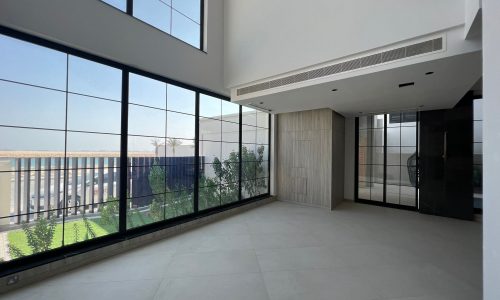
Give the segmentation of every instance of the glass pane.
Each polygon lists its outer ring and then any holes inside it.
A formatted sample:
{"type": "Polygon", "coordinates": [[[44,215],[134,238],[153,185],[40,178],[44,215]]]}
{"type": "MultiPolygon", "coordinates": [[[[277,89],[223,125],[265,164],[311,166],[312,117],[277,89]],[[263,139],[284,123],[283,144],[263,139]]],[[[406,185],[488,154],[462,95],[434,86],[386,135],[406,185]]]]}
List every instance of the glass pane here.
{"type": "Polygon", "coordinates": [[[474,155],[473,164],[478,165],[478,164],[482,164],[482,143],[474,143],[473,146],[473,153],[474,155]]]}
{"type": "Polygon", "coordinates": [[[171,7],[165,4],[164,2],[156,0],[134,0],[133,3],[133,15],[137,18],[167,33],[171,33],[170,23],[171,25],[171,7]]]}
{"type": "Polygon", "coordinates": [[[250,125],[253,126],[257,126],[257,113],[255,109],[253,109],[246,107],[243,106],[242,109],[242,124],[250,125]]]}
{"type": "Polygon", "coordinates": [[[69,60],[68,88],[69,92],[79,93],[86,95],[121,101],[122,71],[118,69],[91,61],[70,55],[69,60]]]}
{"type": "Polygon", "coordinates": [[[104,100],[96,98],[77,95],[73,94],[68,94],[67,126],[68,130],[113,133],[120,134],[121,130],[121,102],[104,100]]]}
{"type": "Polygon", "coordinates": [[[412,165],[416,165],[416,147],[401,147],[401,165],[408,166],[409,164],[412,165]]]}
{"type": "Polygon", "coordinates": [[[252,180],[256,178],[257,174],[257,167],[258,163],[256,162],[249,161],[246,161],[242,162],[242,180],[252,180]]]}
{"type": "Polygon", "coordinates": [[[222,100],[209,96],[202,94],[200,94],[200,116],[212,118],[219,119],[221,118],[221,114],[222,104],[221,105],[222,100]]]}
{"type": "Polygon", "coordinates": [[[172,35],[189,44],[197,48],[200,48],[200,37],[201,39],[200,30],[200,25],[192,20],[181,14],[175,10],[172,10],[172,35]]]}
{"type": "Polygon", "coordinates": [[[396,127],[394,128],[387,128],[387,146],[400,146],[400,141],[401,143],[400,137],[401,131],[400,127],[396,127]]]}
{"type": "Polygon", "coordinates": [[[167,135],[168,137],[184,139],[195,139],[195,116],[180,113],[172,112],[168,111],[167,116],[167,135]]]}
{"type": "Polygon", "coordinates": [[[401,185],[408,186],[416,186],[416,182],[415,177],[416,177],[415,170],[411,170],[413,169],[406,167],[408,166],[401,166],[401,185]]]}
{"type": "Polygon", "coordinates": [[[231,102],[229,101],[223,101],[221,102],[222,106],[222,120],[235,123],[239,123],[239,105],[231,102]]]}
{"type": "Polygon", "coordinates": [[[220,201],[220,186],[218,185],[216,186],[204,187],[200,187],[199,190],[199,209],[202,210],[213,207],[220,206],[221,202],[220,201]]]}
{"type": "Polygon", "coordinates": [[[401,146],[416,146],[416,127],[401,127],[401,146]]]}
{"type": "Polygon", "coordinates": [[[157,108],[166,109],[166,84],[163,82],[155,80],[142,76],[130,73],[129,82],[129,103],[133,103],[157,108]]]}
{"type": "Polygon", "coordinates": [[[66,100],[66,94],[62,92],[39,88],[18,84],[0,81],[0,106],[7,109],[0,110],[0,124],[4,125],[13,126],[34,127],[56,129],[65,129],[66,100]]]}
{"type": "Polygon", "coordinates": [[[199,0],[172,0],[172,4],[173,8],[190,18],[194,21],[198,23],[200,23],[201,1],[199,0]]]}
{"type": "Polygon", "coordinates": [[[227,184],[238,183],[239,181],[239,168],[240,164],[238,163],[231,163],[227,162],[221,165],[221,183],[223,184],[227,184]]]}
{"type": "Polygon", "coordinates": [[[239,124],[230,122],[224,122],[223,120],[222,125],[222,140],[226,142],[239,142],[239,124]]]}
{"type": "Polygon", "coordinates": [[[107,3],[115,7],[124,12],[126,11],[126,7],[127,1],[125,0],[103,0],[103,2],[107,3]]]}
{"type": "Polygon", "coordinates": [[[236,182],[235,184],[221,185],[220,191],[221,201],[221,205],[222,205],[235,202],[239,200],[239,190],[238,185],[236,182]]]}
{"type": "Polygon", "coordinates": [[[474,115],[473,119],[476,120],[483,120],[483,99],[475,99],[473,102],[473,115],[474,115]]]}
{"type": "Polygon", "coordinates": [[[8,261],[53,249],[61,247],[63,238],[62,209],[45,214],[27,214],[16,217],[12,217],[0,218],[0,223],[3,227],[3,234],[8,243],[5,242],[0,245],[2,253],[6,253],[2,257],[3,261],[8,261]],[[38,242],[36,251],[29,245],[33,245],[29,241],[25,230],[19,225],[23,222],[29,224],[32,233],[34,237],[38,242]],[[51,226],[55,230],[48,230],[51,226]]]}
{"type": "Polygon", "coordinates": [[[257,141],[257,128],[252,126],[242,125],[242,142],[245,143],[256,143],[257,141]]]}
{"type": "Polygon", "coordinates": [[[207,118],[200,117],[199,120],[199,139],[202,140],[220,141],[222,137],[221,136],[222,125],[220,120],[218,120],[207,118]]]}
{"type": "Polygon", "coordinates": [[[119,156],[120,150],[120,135],[119,135],[87,133],[71,132],[67,132],[67,156],[77,156],[81,155],[88,156],[119,156]]]}
{"type": "Polygon", "coordinates": [[[66,90],[66,73],[67,55],[64,53],[2,35],[0,35],[0,69],[0,79],[5,79],[13,81],[61,90],[66,90]]]}
{"type": "Polygon", "coordinates": [[[400,183],[400,167],[398,166],[387,166],[387,184],[390,185],[399,185],[400,183]]]}
{"type": "Polygon", "coordinates": [[[387,147],[387,165],[400,165],[401,163],[401,151],[400,153],[401,148],[399,147],[387,147]]]}
{"type": "Polygon", "coordinates": [[[483,121],[474,121],[473,124],[473,141],[476,142],[482,142],[483,121]]]}
{"type": "Polygon", "coordinates": [[[60,156],[64,156],[65,135],[63,131],[16,128],[0,126],[0,151],[3,152],[3,156],[8,157],[26,156],[26,152],[33,152],[40,156],[40,151],[43,156],[51,156],[55,155],[60,156]]]}
{"type": "Polygon", "coordinates": [[[194,212],[194,194],[193,190],[179,190],[181,191],[176,191],[168,193],[166,197],[165,214],[165,218],[168,219],[189,214],[194,212]]]}
{"type": "Polygon", "coordinates": [[[383,129],[384,127],[384,114],[380,114],[382,115],[376,115],[372,116],[372,128],[379,128],[383,129]]]}
{"type": "Polygon", "coordinates": [[[170,159],[176,160],[175,157],[182,157],[188,159],[193,158],[195,153],[195,149],[194,140],[181,139],[175,138],[167,138],[166,143],[166,156],[172,158],[170,159]]]}
{"type": "Polygon", "coordinates": [[[400,203],[401,205],[412,206],[416,206],[416,188],[407,186],[401,186],[400,189],[400,203]]]}
{"type": "Polygon", "coordinates": [[[371,146],[372,144],[372,131],[370,130],[359,130],[359,146],[371,146]]]}
{"type": "Polygon", "coordinates": [[[195,115],[195,111],[196,93],[193,91],[179,87],[174,85],[168,84],[167,89],[167,109],[173,111],[179,112],[183,112],[188,114],[195,115]]]}
{"type": "Polygon", "coordinates": [[[128,199],[127,212],[127,229],[135,228],[156,222],[164,220],[164,209],[166,194],[157,194],[159,195],[150,196],[128,199]]]}
{"type": "Polygon", "coordinates": [[[257,131],[257,143],[260,144],[269,144],[269,130],[267,129],[258,128],[257,131]]]}
{"type": "Polygon", "coordinates": [[[383,165],[384,163],[384,148],[382,147],[371,147],[371,155],[372,153],[371,159],[371,163],[375,165],[383,165]]]}
{"type": "Polygon", "coordinates": [[[156,163],[151,163],[146,166],[134,167],[129,168],[128,193],[128,197],[134,198],[139,197],[147,196],[155,194],[162,194],[166,192],[166,167],[160,165],[156,163]]]}
{"type": "Polygon", "coordinates": [[[269,177],[269,163],[268,161],[264,161],[257,164],[257,178],[265,178],[269,177]]]}
{"type": "Polygon", "coordinates": [[[383,183],[384,177],[384,167],[381,165],[373,165],[372,168],[372,173],[371,182],[374,183],[383,183]]]}
{"type": "Polygon", "coordinates": [[[384,146],[384,129],[374,129],[372,130],[373,140],[373,146],[384,146]]]}
{"type": "Polygon", "coordinates": [[[129,106],[129,115],[128,128],[129,134],[138,135],[149,136],[164,137],[166,133],[165,126],[166,122],[167,112],[159,109],[148,108],[131,104],[129,106]]]}
{"type": "Polygon", "coordinates": [[[258,155],[257,154],[257,146],[254,144],[243,144],[242,147],[242,160],[245,161],[256,161],[258,155]]]}
{"type": "Polygon", "coordinates": [[[219,142],[205,141],[199,141],[199,149],[200,163],[213,163],[216,159],[220,162],[221,154],[221,143],[219,142]]]}
{"type": "Polygon", "coordinates": [[[262,160],[268,161],[269,159],[269,145],[256,145],[257,151],[258,156],[260,157],[260,152],[262,152],[262,160]]]}
{"type": "Polygon", "coordinates": [[[366,116],[362,116],[360,117],[359,118],[359,129],[366,129],[370,128],[370,124],[368,118],[370,117],[366,116]]]}
{"type": "Polygon", "coordinates": [[[166,167],[167,171],[167,191],[173,191],[193,189],[194,185],[195,177],[194,178],[195,168],[194,164],[183,164],[183,159],[177,159],[172,162],[166,167]]]}
{"type": "Polygon", "coordinates": [[[224,162],[229,161],[234,162],[238,162],[239,157],[238,152],[239,154],[239,144],[237,143],[227,143],[223,142],[222,145],[222,154],[221,161],[224,162]]]}
{"type": "Polygon", "coordinates": [[[381,183],[372,183],[372,186],[370,192],[370,200],[382,202],[383,200],[383,184],[381,183]]]}
{"type": "Polygon", "coordinates": [[[361,180],[358,184],[358,197],[359,199],[370,200],[370,191],[371,183],[367,182],[363,182],[361,180]]]}
{"type": "Polygon", "coordinates": [[[257,111],[257,126],[260,127],[265,128],[269,128],[269,119],[270,115],[267,113],[259,111],[257,111]]]}
{"type": "Polygon", "coordinates": [[[200,169],[199,176],[199,186],[202,187],[218,185],[220,184],[221,180],[220,176],[221,164],[203,164],[200,169]]]}
{"type": "Polygon", "coordinates": [[[387,118],[388,122],[387,123],[387,127],[400,127],[401,125],[402,117],[401,113],[390,113],[392,114],[388,114],[387,118]]]}
{"type": "MultiPolygon", "coordinates": [[[[143,164],[140,162],[144,160],[140,158],[148,158],[161,157],[165,156],[166,138],[156,138],[136,136],[128,136],[128,150],[129,164],[134,165],[143,164]]],[[[164,160],[159,160],[162,161],[164,164],[164,160]]]]}
{"type": "Polygon", "coordinates": [[[399,204],[400,196],[400,188],[399,184],[395,185],[393,185],[387,184],[386,189],[386,202],[389,203],[395,204],[399,204]]]}

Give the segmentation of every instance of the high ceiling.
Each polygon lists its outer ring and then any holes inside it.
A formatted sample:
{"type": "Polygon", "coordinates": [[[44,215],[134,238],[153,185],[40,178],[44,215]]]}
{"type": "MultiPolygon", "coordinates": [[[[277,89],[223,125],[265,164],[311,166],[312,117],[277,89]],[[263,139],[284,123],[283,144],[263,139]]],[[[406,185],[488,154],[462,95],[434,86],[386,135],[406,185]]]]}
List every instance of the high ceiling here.
{"type": "Polygon", "coordinates": [[[251,103],[269,109],[274,113],[279,113],[324,108],[330,108],[346,116],[371,113],[386,112],[417,109],[422,110],[440,109],[453,107],[461,98],[481,77],[481,51],[469,53],[433,60],[372,73],[289,90],[245,100],[238,101],[238,103],[245,104],[251,103]],[[398,84],[414,82],[413,86],[400,88],[398,84]],[[435,72],[427,76],[427,72],[435,72]]]}

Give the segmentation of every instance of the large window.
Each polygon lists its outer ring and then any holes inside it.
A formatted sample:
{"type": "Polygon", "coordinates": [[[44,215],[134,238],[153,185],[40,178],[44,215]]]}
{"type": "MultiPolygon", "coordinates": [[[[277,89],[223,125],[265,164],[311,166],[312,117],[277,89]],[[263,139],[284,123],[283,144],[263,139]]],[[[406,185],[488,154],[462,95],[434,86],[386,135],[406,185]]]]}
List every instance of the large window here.
{"type": "MultiPolygon", "coordinates": [[[[201,40],[202,30],[201,21],[202,5],[201,0],[133,0],[133,16],[152,26],[181,40],[197,48],[201,48],[201,40]]],[[[126,0],[102,0],[105,2],[125,12],[127,11],[126,0]]]]}
{"type": "MultiPolygon", "coordinates": [[[[217,96],[172,84],[166,79],[89,55],[77,56],[76,51],[46,42],[49,48],[0,34],[0,102],[3,108],[0,112],[0,259],[6,265],[25,262],[24,258],[45,253],[63,255],[70,244],[73,250],[85,246],[89,240],[107,241],[197,217],[208,210],[269,193],[269,114],[245,108],[217,96]]],[[[22,37],[30,41],[29,36],[16,33],[22,37]]]]}
{"type": "Polygon", "coordinates": [[[357,199],[373,201],[396,205],[411,207],[417,207],[417,173],[416,169],[417,155],[417,112],[411,112],[384,114],[358,117],[358,182],[357,199]]]}

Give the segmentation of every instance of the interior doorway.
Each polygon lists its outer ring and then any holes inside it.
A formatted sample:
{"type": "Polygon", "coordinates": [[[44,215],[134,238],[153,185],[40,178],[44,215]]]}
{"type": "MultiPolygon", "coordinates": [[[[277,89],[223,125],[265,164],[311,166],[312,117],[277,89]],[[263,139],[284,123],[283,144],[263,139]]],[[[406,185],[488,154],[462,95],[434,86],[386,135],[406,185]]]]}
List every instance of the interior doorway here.
{"type": "Polygon", "coordinates": [[[418,208],[418,112],[402,112],[397,113],[369,115],[356,118],[356,155],[357,159],[355,201],[415,210],[418,208]]]}

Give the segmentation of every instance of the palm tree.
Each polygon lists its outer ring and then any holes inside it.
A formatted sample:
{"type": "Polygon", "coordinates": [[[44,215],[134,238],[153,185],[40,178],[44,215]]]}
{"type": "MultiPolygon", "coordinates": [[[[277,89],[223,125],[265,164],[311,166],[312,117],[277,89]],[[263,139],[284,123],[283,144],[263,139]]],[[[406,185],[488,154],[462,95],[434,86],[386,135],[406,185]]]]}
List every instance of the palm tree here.
{"type": "Polygon", "coordinates": [[[175,138],[169,138],[167,139],[167,143],[171,148],[172,146],[172,151],[174,158],[175,156],[175,148],[178,146],[182,145],[182,141],[175,138]]]}
{"type": "Polygon", "coordinates": [[[155,139],[151,139],[151,145],[153,145],[155,149],[155,156],[158,157],[159,153],[159,148],[164,145],[164,141],[163,143],[160,139],[157,138],[153,138],[155,139]]]}

